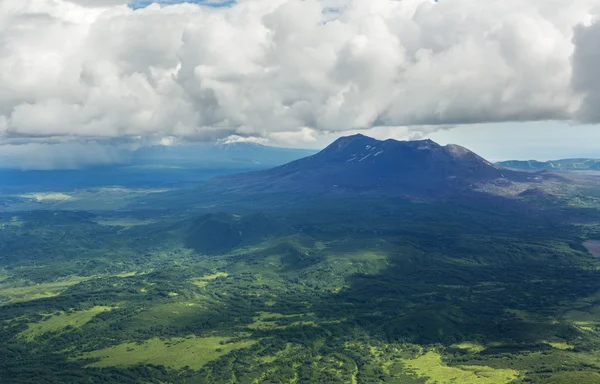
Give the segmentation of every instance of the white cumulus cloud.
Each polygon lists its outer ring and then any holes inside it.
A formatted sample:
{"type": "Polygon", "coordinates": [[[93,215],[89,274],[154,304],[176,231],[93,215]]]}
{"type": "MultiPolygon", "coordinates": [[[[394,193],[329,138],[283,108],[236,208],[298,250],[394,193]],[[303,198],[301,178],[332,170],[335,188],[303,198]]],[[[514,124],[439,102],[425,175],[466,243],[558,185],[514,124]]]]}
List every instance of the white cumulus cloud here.
{"type": "Polygon", "coordinates": [[[267,138],[275,142],[314,141],[316,136],[379,126],[402,126],[422,132],[431,132],[431,127],[484,122],[558,120],[600,122],[600,81],[598,77],[600,29],[598,0],[439,0],[368,0],[242,0],[230,7],[209,7],[196,4],[154,5],[134,10],[119,0],[3,0],[0,4],[0,141],[28,138],[66,138],[169,137],[198,140],[216,140],[231,136],[267,138]]]}
{"type": "Polygon", "coordinates": [[[600,122],[600,19],[596,19],[586,26],[582,25],[576,28],[575,32],[574,43],[576,47],[573,59],[573,68],[574,72],[573,83],[575,89],[585,96],[579,112],[579,118],[585,122],[596,123],[600,122]]]}

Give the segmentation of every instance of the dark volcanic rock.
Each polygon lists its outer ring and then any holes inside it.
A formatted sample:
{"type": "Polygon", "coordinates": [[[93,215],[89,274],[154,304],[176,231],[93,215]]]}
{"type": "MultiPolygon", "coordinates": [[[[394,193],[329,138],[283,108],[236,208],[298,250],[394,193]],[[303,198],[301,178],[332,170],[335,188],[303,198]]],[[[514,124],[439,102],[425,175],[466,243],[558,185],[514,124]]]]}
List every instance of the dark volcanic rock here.
{"type": "Polygon", "coordinates": [[[410,141],[385,140],[381,141],[362,135],[355,135],[340,138],[315,155],[294,161],[285,165],[268,170],[218,178],[212,183],[230,190],[247,193],[290,193],[296,191],[307,194],[340,193],[368,193],[388,195],[442,195],[469,188],[475,183],[502,180],[509,185],[512,180],[529,179],[533,177],[529,174],[498,168],[466,148],[456,145],[442,146],[430,140],[410,141]]]}

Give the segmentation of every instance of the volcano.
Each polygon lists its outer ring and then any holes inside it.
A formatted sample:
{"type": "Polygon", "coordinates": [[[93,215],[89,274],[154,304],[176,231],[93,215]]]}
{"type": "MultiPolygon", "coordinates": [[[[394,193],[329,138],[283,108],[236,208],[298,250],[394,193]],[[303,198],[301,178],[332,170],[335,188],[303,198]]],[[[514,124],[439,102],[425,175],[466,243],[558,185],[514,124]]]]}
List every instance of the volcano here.
{"type": "Polygon", "coordinates": [[[497,167],[468,149],[457,145],[440,145],[431,140],[399,141],[390,139],[383,141],[359,134],[340,138],[315,155],[309,156],[272,169],[216,178],[212,183],[228,190],[246,193],[284,193],[327,194],[360,193],[388,195],[442,195],[468,189],[479,183],[498,183],[507,185],[514,181],[524,181],[532,179],[532,174],[497,167]]]}

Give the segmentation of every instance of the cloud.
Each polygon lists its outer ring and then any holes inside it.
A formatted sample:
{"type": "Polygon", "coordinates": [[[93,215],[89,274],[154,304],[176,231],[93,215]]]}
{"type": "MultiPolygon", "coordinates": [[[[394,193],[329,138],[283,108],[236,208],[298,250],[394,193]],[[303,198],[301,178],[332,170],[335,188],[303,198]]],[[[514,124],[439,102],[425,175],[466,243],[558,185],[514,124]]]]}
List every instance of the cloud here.
{"type": "Polygon", "coordinates": [[[220,140],[219,139],[219,144],[228,144],[245,143],[262,144],[260,145],[268,144],[267,140],[263,138],[253,137],[245,137],[234,135],[232,135],[220,140]]]}
{"type": "Polygon", "coordinates": [[[94,142],[70,141],[66,142],[46,143],[32,142],[19,144],[12,144],[0,145],[0,168],[31,170],[72,169],[78,169],[93,165],[107,165],[127,162],[131,156],[131,152],[123,148],[108,143],[94,142]]]}
{"type": "Polygon", "coordinates": [[[581,121],[592,123],[600,123],[600,20],[597,20],[587,26],[581,25],[576,28],[573,42],[575,46],[575,52],[572,59],[574,75],[573,78],[573,87],[582,94],[584,95],[583,101],[577,115],[581,121]]]}
{"type": "Polygon", "coordinates": [[[416,131],[412,133],[411,134],[408,139],[408,140],[413,141],[417,140],[421,140],[425,139],[425,137],[422,132],[418,131],[416,131]]]}
{"type": "Polygon", "coordinates": [[[167,5],[185,3],[192,3],[204,5],[209,6],[218,7],[229,6],[235,4],[235,0],[129,0],[129,6],[134,9],[146,7],[152,4],[157,3],[163,5],[167,5]]]}
{"type": "Polygon", "coordinates": [[[196,4],[157,5],[133,9],[120,0],[3,0],[0,4],[0,141],[28,138],[96,139],[122,137],[159,138],[174,137],[183,140],[217,140],[232,136],[265,138],[274,142],[315,141],[315,137],[379,126],[403,127],[403,131],[431,132],[435,127],[459,124],[512,121],[567,120],[600,121],[600,88],[597,75],[600,25],[591,21],[598,15],[597,0],[445,0],[436,3],[428,0],[326,0],[242,0],[229,7],[209,7],[196,4]]]}
{"type": "Polygon", "coordinates": [[[64,0],[81,6],[88,7],[106,7],[118,5],[127,5],[129,0],[64,0]]]}

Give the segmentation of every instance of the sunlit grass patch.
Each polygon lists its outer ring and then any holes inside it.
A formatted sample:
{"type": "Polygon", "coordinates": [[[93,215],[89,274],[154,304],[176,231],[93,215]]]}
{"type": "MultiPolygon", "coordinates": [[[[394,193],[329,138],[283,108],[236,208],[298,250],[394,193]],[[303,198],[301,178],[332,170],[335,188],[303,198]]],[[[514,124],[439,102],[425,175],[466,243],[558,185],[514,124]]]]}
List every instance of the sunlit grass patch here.
{"type": "Polygon", "coordinates": [[[600,322],[594,321],[574,321],[573,324],[579,329],[583,331],[592,332],[597,332],[600,327],[600,322]]]}
{"type": "Polygon", "coordinates": [[[223,272],[218,272],[211,274],[196,278],[190,279],[190,282],[195,285],[201,288],[205,287],[210,281],[214,281],[216,279],[220,277],[227,277],[228,275],[227,273],[223,272]]]}
{"type": "Polygon", "coordinates": [[[266,356],[261,356],[259,359],[261,362],[266,364],[271,363],[277,360],[278,359],[277,356],[273,355],[270,355],[266,356]]]}
{"type": "Polygon", "coordinates": [[[157,325],[173,325],[184,326],[188,324],[192,324],[203,318],[207,311],[201,304],[192,302],[173,302],[154,306],[138,314],[133,317],[133,323],[137,328],[149,327],[157,325]]]}
{"type": "Polygon", "coordinates": [[[452,347],[460,349],[465,350],[471,353],[478,353],[486,349],[483,345],[477,343],[469,342],[463,342],[456,344],[452,345],[452,347]]]}
{"type": "Polygon", "coordinates": [[[554,348],[562,350],[570,350],[574,348],[574,346],[566,342],[546,341],[544,341],[542,342],[553,347],[554,348]]]}
{"type": "Polygon", "coordinates": [[[223,272],[216,272],[216,273],[208,275],[203,276],[201,279],[206,280],[214,280],[218,278],[219,277],[227,277],[228,275],[227,273],[223,272]]]}
{"type": "Polygon", "coordinates": [[[510,369],[497,369],[486,366],[467,366],[451,367],[444,364],[439,353],[431,351],[421,356],[414,359],[408,359],[404,360],[405,366],[413,371],[418,377],[428,377],[426,384],[453,384],[457,383],[466,384],[499,384],[508,383],[516,379],[519,375],[518,371],[510,369]]]}
{"type": "Polygon", "coordinates": [[[96,358],[101,359],[89,365],[92,367],[105,367],[114,366],[125,367],[140,364],[149,364],[162,365],[177,369],[189,367],[196,370],[208,363],[234,350],[251,347],[257,340],[246,340],[230,342],[231,338],[225,337],[200,337],[192,336],[184,338],[174,338],[161,340],[157,338],[150,339],[140,344],[128,343],[87,353],[81,357],[86,358],[96,358]]]}
{"type": "Polygon", "coordinates": [[[7,285],[0,284],[0,304],[6,304],[30,301],[45,298],[57,296],[69,287],[76,284],[89,279],[89,277],[84,277],[74,276],[67,280],[56,282],[39,284],[24,286],[17,286],[6,284],[7,285]]]}
{"type": "MultiPolygon", "coordinates": [[[[281,326],[276,323],[276,320],[287,316],[278,313],[262,312],[257,312],[258,316],[254,317],[254,322],[248,325],[247,327],[254,330],[258,330],[279,329],[286,328],[283,326],[281,326]]],[[[291,315],[287,315],[288,318],[291,315]]]]}
{"type": "Polygon", "coordinates": [[[258,358],[260,362],[264,364],[268,364],[273,362],[281,358],[283,358],[292,354],[297,353],[302,350],[302,346],[288,342],[284,348],[270,355],[263,355],[258,358]]]}
{"type": "Polygon", "coordinates": [[[255,330],[264,330],[283,329],[296,326],[315,326],[319,325],[315,321],[306,319],[306,316],[311,314],[298,314],[284,315],[279,313],[263,312],[257,312],[258,316],[254,317],[254,322],[248,325],[246,327],[255,330]]]}
{"type": "Polygon", "coordinates": [[[595,302],[600,297],[598,293],[582,300],[576,304],[579,308],[581,302],[587,304],[585,310],[572,310],[565,313],[562,317],[562,319],[568,321],[581,331],[599,333],[600,329],[600,307],[593,305],[589,305],[591,301],[595,302]]]}
{"type": "Polygon", "coordinates": [[[138,273],[136,272],[123,272],[121,273],[115,274],[114,276],[123,278],[135,276],[138,273]]]}
{"type": "Polygon", "coordinates": [[[96,306],[87,310],[76,311],[68,314],[61,312],[58,314],[48,315],[46,319],[35,323],[28,323],[28,329],[20,333],[18,336],[24,338],[28,341],[33,341],[35,338],[48,332],[55,332],[60,331],[68,327],[78,328],[89,322],[92,318],[98,314],[112,309],[111,307],[101,306],[96,306]]]}

